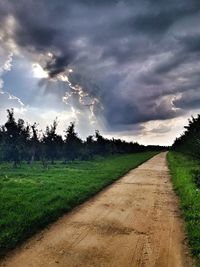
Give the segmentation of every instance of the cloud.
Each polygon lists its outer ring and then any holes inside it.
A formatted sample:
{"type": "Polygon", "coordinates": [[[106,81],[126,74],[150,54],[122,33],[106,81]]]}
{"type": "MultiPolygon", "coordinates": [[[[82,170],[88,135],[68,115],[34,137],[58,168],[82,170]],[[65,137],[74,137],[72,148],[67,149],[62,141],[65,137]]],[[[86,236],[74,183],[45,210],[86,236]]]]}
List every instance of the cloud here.
{"type": "MultiPolygon", "coordinates": [[[[105,131],[115,131],[128,132],[135,127],[141,130],[139,125],[151,121],[174,119],[184,115],[190,110],[200,108],[199,95],[200,77],[199,79],[200,35],[199,26],[200,20],[200,2],[196,0],[189,1],[185,0],[156,1],[151,0],[131,1],[127,0],[121,1],[114,0],[110,1],[71,0],[50,1],[46,0],[38,1],[29,0],[9,1],[1,0],[0,5],[0,22],[2,26],[0,32],[0,39],[4,44],[2,49],[8,54],[13,53],[14,57],[24,56],[24,60],[41,67],[46,75],[37,83],[32,81],[31,98],[27,97],[25,90],[18,89],[20,99],[26,99],[26,104],[58,110],[71,110],[71,108],[91,119],[91,115],[98,122],[96,126],[106,127],[105,131]],[[70,68],[74,72],[69,72],[70,68]]],[[[19,75],[15,79],[18,87],[20,82],[19,75]]]]}
{"type": "Polygon", "coordinates": [[[21,100],[15,96],[8,94],[10,93],[4,92],[0,92],[0,108],[3,112],[5,109],[12,108],[21,108],[25,105],[21,102],[21,100]]]}
{"type": "Polygon", "coordinates": [[[151,129],[151,131],[149,132],[154,133],[161,134],[170,132],[171,128],[171,127],[161,124],[160,124],[155,128],[151,129]]]}
{"type": "Polygon", "coordinates": [[[182,94],[180,98],[175,101],[176,106],[185,110],[198,109],[199,109],[200,101],[200,88],[197,90],[191,90],[182,94]]]}
{"type": "Polygon", "coordinates": [[[185,51],[188,52],[192,53],[199,52],[200,50],[200,33],[196,34],[190,34],[185,36],[181,36],[179,40],[183,43],[185,51]]]}

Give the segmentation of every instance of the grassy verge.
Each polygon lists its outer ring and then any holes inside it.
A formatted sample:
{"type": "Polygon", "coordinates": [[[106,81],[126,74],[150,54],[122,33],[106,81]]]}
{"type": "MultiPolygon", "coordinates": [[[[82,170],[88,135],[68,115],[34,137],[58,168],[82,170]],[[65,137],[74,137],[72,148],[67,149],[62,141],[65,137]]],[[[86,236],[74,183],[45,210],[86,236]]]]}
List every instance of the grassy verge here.
{"type": "Polygon", "coordinates": [[[168,160],[170,171],[171,171],[174,188],[179,196],[182,210],[185,220],[186,224],[186,228],[188,235],[189,244],[191,248],[193,254],[197,259],[197,263],[200,267],[200,189],[197,188],[193,180],[193,176],[192,174],[194,170],[200,169],[200,165],[192,159],[182,154],[174,152],[168,152],[168,160]]]}
{"type": "Polygon", "coordinates": [[[106,186],[110,184],[129,170],[139,165],[157,153],[153,152],[147,152],[128,155],[112,156],[102,159],[98,159],[91,161],[85,161],[69,163],[65,165],[60,162],[56,162],[56,164],[51,166],[47,169],[43,169],[40,163],[36,162],[32,167],[24,163],[19,169],[13,169],[10,164],[0,164],[0,254],[3,254],[7,250],[16,246],[16,244],[22,241],[49,223],[55,220],[60,216],[96,193],[106,186]]]}

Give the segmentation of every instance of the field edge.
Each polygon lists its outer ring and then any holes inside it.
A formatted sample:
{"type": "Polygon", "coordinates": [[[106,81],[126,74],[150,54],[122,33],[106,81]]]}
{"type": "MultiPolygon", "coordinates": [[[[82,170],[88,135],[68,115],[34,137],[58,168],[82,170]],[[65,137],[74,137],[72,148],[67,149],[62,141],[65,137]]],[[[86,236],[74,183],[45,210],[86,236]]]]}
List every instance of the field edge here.
{"type": "MultiPolygon", "coordinates": [[[[49,221],[44,224],[38,224],[38,226],[34,229],[27,233],[25,233],[23,237],[22,237],[14,243],[9,245],[7,248],[3,248],[0,252],[0,259],[4,258],[8,252],[16,248],[16,246],[23,244],[23,242],[30,238],[34,235],[45,229],[45,227],[49,226],[55,222],[60,218],[70,212],[74,209],[78,208],[79,206],[83,204],[90,199],[94,197],[98,194],[105,190],[110,186],[116,182],[129,172],[134,169],[136,168],[156,155],[160,153],[161,152],[148,152],[148,156],[135,165],[127,169],[122,173],[109,181],[100,187],[92,192],[83,199],[82,199],[78,202],[65,210],[64,210],[57,215],[52,217],[49,221]]],[[[144,152],[143,152],[139,153],[138,154],[145,154],[144,152]]],[[[137,155],[137,154],[136,152],[135,154],[131,154],[133,155],[137,155]]]]}
{"type": "Polygon", "coordinates": [[[192,170],[197,168],[198,165],[196,161],[189,157],[180,153],[172,151],[167,152],[167,161],[171,177],[173,188],[175,192],[178,197],[182,215],[184,220],[184,226],[187,240],[185,240],[193,256],[196,261],[196,266],[200,267],[200,205],[197,203],[200,203],[200,189],[197,188],[193,181],[192,170]]]}

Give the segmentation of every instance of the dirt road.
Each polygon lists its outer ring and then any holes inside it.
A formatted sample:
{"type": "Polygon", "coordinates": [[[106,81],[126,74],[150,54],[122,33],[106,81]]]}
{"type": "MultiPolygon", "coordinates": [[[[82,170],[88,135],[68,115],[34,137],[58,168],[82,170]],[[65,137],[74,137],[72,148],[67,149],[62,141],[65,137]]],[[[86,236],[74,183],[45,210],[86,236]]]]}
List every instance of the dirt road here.
{"type": "Polygon", "coordinates": [[[83,267],[92,266],[127,267],[133,266],[149,267],[153,266],[158,267],[173,267],[192,266],[191,258],[188,255],[188,251],[184,244],[185,240],[182,221],[180,215],[177,203],[177,199],[172,189],[166,161],[166,153],[161,153],[130,172],[117,182],[99,194],[94,198],[60,219],[47,229],[34,237],[13,252],[8,255],[7,259],[0,263],[0,267],[36,267],[47,266],[70,267],[79,266],[83,267]]]}

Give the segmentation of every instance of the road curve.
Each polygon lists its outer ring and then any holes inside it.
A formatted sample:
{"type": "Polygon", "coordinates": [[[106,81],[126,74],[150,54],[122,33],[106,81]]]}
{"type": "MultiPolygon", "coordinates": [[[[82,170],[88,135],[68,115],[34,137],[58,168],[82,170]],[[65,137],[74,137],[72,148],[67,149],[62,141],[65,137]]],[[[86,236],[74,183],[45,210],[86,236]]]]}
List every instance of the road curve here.
{"type": "Polygon", "coordinates": [[[131,171],[126,175],[93,198],[60,219],[49,227],[26,242],[20,247],[8,254],[6,258],[0,262],[0,267],[42,267],[46,266],[51,267],[86,267],[90,266],[129,267],[139,267],[188,267],[192,266],[192,261],[189,255],[189,251],[185,244],[185,236],[177,199],[173,191],[166,161],[166,153],[160,153],[137,168],[131,171]]]}

